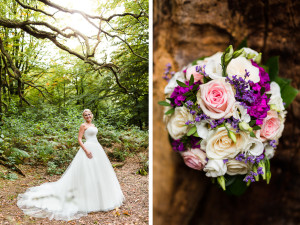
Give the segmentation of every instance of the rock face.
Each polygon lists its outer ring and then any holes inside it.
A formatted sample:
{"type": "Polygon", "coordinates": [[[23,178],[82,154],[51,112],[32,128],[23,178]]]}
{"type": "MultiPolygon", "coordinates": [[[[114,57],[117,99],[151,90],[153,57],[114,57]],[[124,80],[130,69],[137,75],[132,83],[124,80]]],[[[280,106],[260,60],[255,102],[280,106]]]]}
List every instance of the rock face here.
{"type": "Polygon", "coordinates": [[[209,56],[218,51],[223,51],[230,43],[235,47],[246,37],[248,41],[248,46],[263,53],[263,60],[275,55],[280,55],[280,76],[293,79],[292,85],[300,90],[300,35],[299,31],[300,15],[300,1],[281,1],[277,0],[251,1],[179,0],[154,0],[154,47],[153,108],[154,112],[153,119],[153,137],[154,141],[153,148],[154,153],[153,164],[153,224],[158,225],[170,224],[175,225],[194,224],[198,225],[217,224],[271,224],[275,225],[288,224],[299,224],[300,218],[300,96],[299,94],[293,103],[288,109],[288,114],[285,129],[275,156],[271,161],[272,180],[268,186],[265,182],[259,182],[251,186],[244,195],[240,197],[228,196],[209,181],[203,173],[190,169],[184,165],[181,157],[172,151],[168,138],[168,134],[163,123],[163,108],[156,103],[164,98],[163,90],[166,83],[162,78],[165,66],[168,62],[173,65],[172,70],[177,71],[193,60],[203,56],[209,56]]]}

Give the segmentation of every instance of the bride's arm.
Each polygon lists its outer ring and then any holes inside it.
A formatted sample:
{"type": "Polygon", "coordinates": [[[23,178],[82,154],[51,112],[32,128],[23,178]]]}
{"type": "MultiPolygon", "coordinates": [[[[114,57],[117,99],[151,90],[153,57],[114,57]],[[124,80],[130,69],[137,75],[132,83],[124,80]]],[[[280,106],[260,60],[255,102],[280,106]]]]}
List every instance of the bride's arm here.
{"type": "Polygon", "coordinates": [[[92,153],[86,149],[82,141],[82,138],[85,130],[85,126],[82,124],[80,127],[78,135],[78,140],[79,144],[81,147],[85,152],[88,158],[92,158],[92,153]]]}

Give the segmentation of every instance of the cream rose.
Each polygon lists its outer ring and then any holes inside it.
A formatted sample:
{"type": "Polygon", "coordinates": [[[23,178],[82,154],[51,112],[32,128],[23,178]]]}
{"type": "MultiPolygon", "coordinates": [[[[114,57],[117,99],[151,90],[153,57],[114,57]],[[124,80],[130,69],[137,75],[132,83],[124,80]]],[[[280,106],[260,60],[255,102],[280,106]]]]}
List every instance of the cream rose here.
{"type": "Polygon", "coordinates": [[[228,160],[227,164],[226,162],[227,170],[227,174],[232,175],[243,174],[247,174],[248,170],[248,165],[243,162],[238,161],[234,159],[230,159],[232,160],[228,160]]]}
{"type": "Polygon", "coordinates": [[[261,136],[262,140],[276,140],[276,141],[281,137],[284,127],[284,119],[280,117],[279,116],[277,112],[273,110],[269,110],[267,114],[267,116],[263,121],[263,123],[261,127],[261,130],[259,130],[260,138],[261,136]]]}
{"type": "Polygon", "coordinates": [[[188,132],[188,126],[184,124],[189,120],[193,120],[193,116],[189,113],[188,109],[184,107],[177,107],[176,106],[175,111],[169,119],[167,126],[168,131],[171,137],[176,140],[181,138],[183,136],[188,132]]]}
{"type": "Polygon", "coordinates": [[[175,87],[177,87],[178,86],[177,81],[178,80],[184,83],[185,81],[184,73],[182,71],[180,72],[175,73],[175,74],[169,81],[167,85],[164,90],[164,93],[167,94],[172,94],[173,90],[174,92],[175,87]]]}
{"type": "Polygon", "coordinates": [[[204,78],[203,74],[200,73],[200,70],[198,73],[197,68],[199,71],[200,67],[199,65],[195,65],[195,66],[188,67],[186,71],[186,79],[189,80],[190,80],[192,74],[194,78],[194,82],[201,81],[203,84],[203,76],[204,78]]]}
{"type": "Polygon", "coordinates": [[[204,169],[202,170],[206,172],[206,176],[211,177],[216,177],[221,176],[225,174],[227,170],[227,166],[226,165],[223,161],[224,160],[216,160],[210,159],[207,164],[204,168],[204,169]]]}
{"type": "Polygon", "coordinates": [[[181,156],[182,156],[185,163],[188,167],[198,170],[202,170],[207,163],[206,158],[206,153],[201,150],[197,148],[198,149],[190,149],[186,151],[180,152],[181,156]]]}
{"type": "Polygon", "coordinates": [[[232,109],[235,102],[234,93],[231,85],[225,82],[225,78],[220,78],[211,81],[207,83],[200,85],[200,88],[197,94],[197,102],[200,106],[204,113],[208,116],[213,119],[228,118],[232,115],[232,109]]]}
{"type": "Polygon", "coordinates": [[[256,83],[260,81],[259,72],[259,68],[256,67],[252,65],[251,61],[246,59],[245,57],[238,57],[236,58],[231,60],[227,67],[227,69],[226,71],[228,75],[230,78],[235,75],[238,77],[236,78],[242,77],[244,80],[245,73],[245,71],[246,69],[250,76],[245,79],[246,80],[250,80],[256,83]]]}
{"type": "Polygon", "coordinates": [[[217,129],[209,131],[207,139],[202,141],[201,144],[201,149],[205,150],[208,158],[211,159],[222,159],[233,158],[239,153],[244,150],[248,143],[248,135],[244,132],[240,131],[239,133],[235,133],[235,131],[231,128],[228,129],[232,130],[235,134],[236,138],[236,143],[235,143],[228,137],[228,133],[225,127],[221,127],[217,129]]]}

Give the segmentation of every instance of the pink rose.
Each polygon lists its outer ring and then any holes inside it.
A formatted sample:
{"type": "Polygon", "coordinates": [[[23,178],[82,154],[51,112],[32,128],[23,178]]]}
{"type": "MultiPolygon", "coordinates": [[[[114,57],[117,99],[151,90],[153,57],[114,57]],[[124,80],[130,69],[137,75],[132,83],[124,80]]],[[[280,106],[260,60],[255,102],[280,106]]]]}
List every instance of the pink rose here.
{"type": "Polygon", "coordinates": [[[230,84],[225,82],[225,78],[220,78],[211,81],[207,83],[200,85],[200,88],[197,94],[197,102],[200,106],[203,112],[212,119],[229,118],[232,114],[234,103],[236,102],[233,90],[230,84]]]}
{"type": "Polygon", "coordinates": [[[198,72],[196,71],[196,67],[197,67],[201,68],[200,67],[199,65],[195,65],[195,66],[188,67],[186,71],[186,79],[189,80],[190,80],[192,74],[194,77],[194,82],[201,81],[203,84],[203,78],[204,76],[198,72]]]}
{"type": "Polygon", "coordinates": [[[284,122],[282,118],[279,118],[277,111],[271,110],[269,112],[268,110],[267,116],[263,121],[260,132],[260,136],[263,140],[267,139],[270,140],[274,140],[272,139],[278,140],[280,137],[282,133],[284,126],[284,122]]]}
{"type": "Polygon", "coordinates": [[[197,148],[198,149],[190,149],[186,151],[182,152],[181,151],[181,156],[182,156],[184,161],[187,166],[196,170],[202,170],[206,164],[207,163],[206,158],[206,153],[201,150],[197,148]]]}

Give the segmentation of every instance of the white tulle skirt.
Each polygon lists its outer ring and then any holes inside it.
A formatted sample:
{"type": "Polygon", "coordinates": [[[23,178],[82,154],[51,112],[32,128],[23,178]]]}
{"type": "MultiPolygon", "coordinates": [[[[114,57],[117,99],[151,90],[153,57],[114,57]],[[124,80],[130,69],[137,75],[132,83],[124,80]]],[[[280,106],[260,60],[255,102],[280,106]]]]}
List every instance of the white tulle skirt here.
{"type": "Polygon", "coordinates": [[[89,159],[81,148],[65,172],[59,180],[55,182],[45,183],[39,186],[30,188],[23,194],[19,194],[17,205],[26,214],[30,216],[37,217],[68,221],[85,216],[90,212],[101,211],[108,211],[120,206],[124,200],[124,197],[118,181],[110,162],[105,153],[101,145],[97,142],[88,141],[84,144],[88,150],[92,152],[93,158],[89,159]]]}

